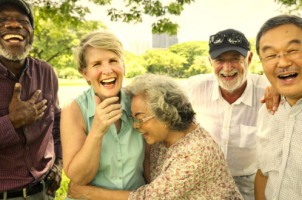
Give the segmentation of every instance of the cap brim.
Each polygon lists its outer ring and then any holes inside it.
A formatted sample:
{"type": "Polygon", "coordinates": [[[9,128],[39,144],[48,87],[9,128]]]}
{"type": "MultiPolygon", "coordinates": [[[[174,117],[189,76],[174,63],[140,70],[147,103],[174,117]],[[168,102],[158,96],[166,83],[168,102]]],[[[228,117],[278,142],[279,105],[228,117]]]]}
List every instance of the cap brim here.
{"type": "Polygon", "coordinates": [[[220,55],[226,52],[231,51],[236,51],[242,55],[242,56],[246,58],[249,50],[236,46],[230,46],[228,47],[223,48],[213,51],[214,52],[210,52],[210,55],[211,59],[215,59],[220,55]]]}

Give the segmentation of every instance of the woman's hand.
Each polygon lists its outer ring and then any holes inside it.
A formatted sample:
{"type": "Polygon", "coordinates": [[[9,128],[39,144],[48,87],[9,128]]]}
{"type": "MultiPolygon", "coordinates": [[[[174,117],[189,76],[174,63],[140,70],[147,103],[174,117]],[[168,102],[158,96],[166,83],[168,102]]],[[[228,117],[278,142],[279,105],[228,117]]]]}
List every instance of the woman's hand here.
{"type": "Polygon", "coordinates": [[[98,136],[102,137],[106,134],[110,126],[121,118],[123,109],[121,109],[122,105],[120,104],[116,104],[119,98],[117,97],[106,98],[102,103],[100,99],[98,96],[94,96],[94,99],[96,104],[96,108],[93,123],[91,129],[91,131],[101,134],[98,136]]]}
{"type": "Polygon", "coordinates": [[[91,192],[91,188],[88,186],[80,186],[75,183],[71,181],[70,182],[68,185],[68,198],[75,199],[88,199],[88,196],[91,192]]]}

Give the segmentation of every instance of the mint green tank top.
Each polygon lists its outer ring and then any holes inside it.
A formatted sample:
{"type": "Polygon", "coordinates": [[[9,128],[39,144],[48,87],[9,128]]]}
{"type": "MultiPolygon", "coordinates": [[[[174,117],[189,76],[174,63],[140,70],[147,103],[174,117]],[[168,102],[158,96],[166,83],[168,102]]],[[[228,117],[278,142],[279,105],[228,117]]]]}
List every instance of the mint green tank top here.
{"type": "MultiPolygon", "coordinates": [[[[145,185],[145,181],[143,175],[143,164],[145,148],[145,142],[141,134],[137,130],[133,128],[133,121],[127,117],[131,115],[131,98],[125,94],[123,88],[121,91],[121,102],[123,113],[121,120],[122,121],[120,133],[118,135],[114,123],[110,126],[108,131],[103,138],[100,158],[99,167],[96,175],[90,183],[94,186],[116,190],[136,190],[143,185],[145,185]]],[[[85,120],[87,133],[89,134],[94,117],[95,109],[96,108],[94,98],[93,98],[95,94],[92,87],[75,99],[80,107],[85,120]]]]}

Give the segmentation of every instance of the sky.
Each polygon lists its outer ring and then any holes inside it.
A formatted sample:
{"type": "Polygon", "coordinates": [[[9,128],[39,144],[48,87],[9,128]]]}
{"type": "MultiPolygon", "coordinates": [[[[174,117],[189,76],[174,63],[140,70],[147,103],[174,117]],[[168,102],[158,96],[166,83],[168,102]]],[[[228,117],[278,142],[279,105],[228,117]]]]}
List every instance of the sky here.
{"type": "MultiPolygon", "coordinates": [[[[219,31],[229,28],[232,28],[243,32],[247,38],[254,38],[263,23],[268,19],[281,13],[277,10],[281,7],[272,0],[195,0],[195,2],[184,6],[184,10],[180,16],[174,17],[175,16],[170,17],[172,21],[177,22],[180,26],[180,28],[177,36],[180,43],[191,41],[207,41],[210,35],[214,34],[219,31]]],[[[91,14],[86,15],[86,20],[100,20],[114,33],[123,41],[126,50],[130,41],[147,41],[152,45],[152,35],[151,24],[157,20],[157,18],[144,15],[142,23],[134,24],[130,24],[122,22],[111,22],[109,16],[107,16],[107,9],[114,7],[121,10],[125,9],[123,0],[112,0],[111,6],[98,6],[85,0],[81,0],[81,4],[89,7],[91,14]]],[[[162,0],[163,3],[167,3],[172,0],[162,0]]]]}

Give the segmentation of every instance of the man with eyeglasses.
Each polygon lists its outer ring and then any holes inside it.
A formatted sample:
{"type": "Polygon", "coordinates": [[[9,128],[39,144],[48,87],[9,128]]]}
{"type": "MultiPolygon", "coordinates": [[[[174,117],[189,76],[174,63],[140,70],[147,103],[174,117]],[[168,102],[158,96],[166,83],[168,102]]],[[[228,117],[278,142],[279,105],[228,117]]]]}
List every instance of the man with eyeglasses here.
{"type": "Polygon", "coordinates": [[[302,18],[292,15],[280,15],[270,19],[263,24],[258,33],[256,39],[256,48],[262,64],[265,73],[272,86],[281,94],[284,104],[279,106],[278,110],[273,117],[263,108],[260,109],[258,119],[257,148],[257,164],[258,169],[255,181],[255,196],[257,200],[267,199],[280,200],[294,200],[302,199],[302,101],[302,18]]]}
{"type": "Polygon", "coordinates": [[[215,73],[209,74],[203,74],[191,77],[188,81],[188,86],[187,86],[189,97],[197,114],[197,120],[212,136],[222,150],[236,184],[238,188],[245,200],[250,200],[254,199],[254,181],[256,170],[256,135],[257,129],[256,125],[258,112],[261,106],[260,100],[264,94],[269,83],[265,76],[247,73],[249,66],[252,60],[253,54],[250,50],[250,45],[243,33],[233,29],[227,29],[210,36],[209,47],[209,60],[215,73]]]}

